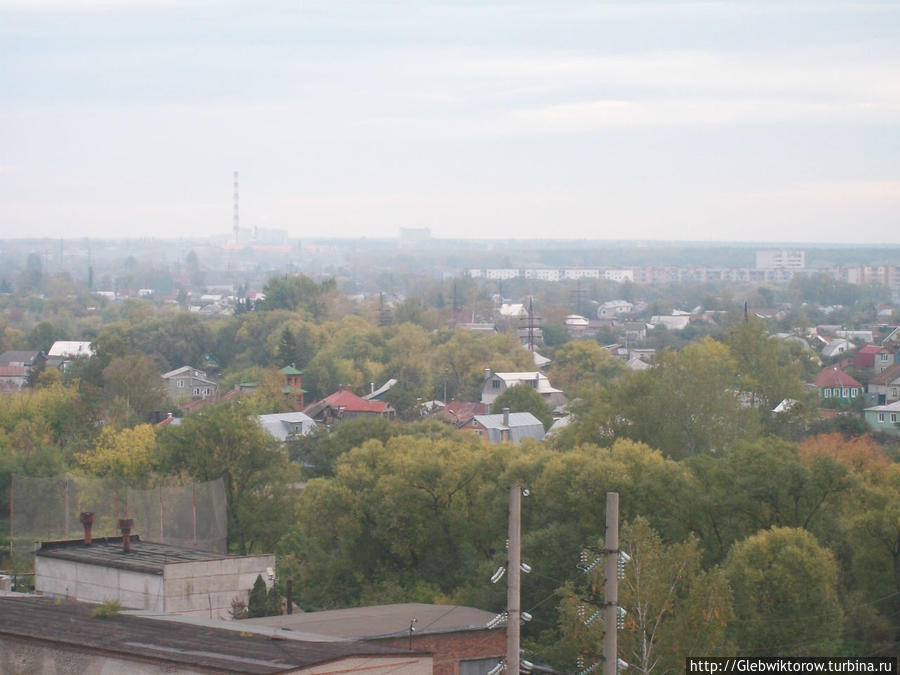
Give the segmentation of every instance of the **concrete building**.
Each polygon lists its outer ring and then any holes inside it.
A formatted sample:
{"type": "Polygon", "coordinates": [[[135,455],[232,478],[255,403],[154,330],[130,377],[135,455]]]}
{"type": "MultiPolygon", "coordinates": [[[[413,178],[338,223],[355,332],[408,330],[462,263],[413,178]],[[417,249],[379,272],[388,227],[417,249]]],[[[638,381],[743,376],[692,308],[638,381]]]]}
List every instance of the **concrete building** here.
{"type": "Polygon", "coordinates": [[[158,616],[122,611],[109,616],[94,616],[96,606],[88,603],[14,594],[0,597],[0,673],[79,673],[113,675],[201,674],[243,673],[261,675],[295,673],[313,674],[362,673],[369,675],[431,675],[433,663],[430,653],[366,642],[315,637],[250,624],[246,621],[217,622],[164,615],[158,616]]]}
{"type": "Polygon", "coordinates": [[[484,382],[482,388],[481,403],[490,404],[504,391],[510,387],[522,384],[533,387],[545,400],[552,408],[565,404],[567,401],[563,391],[552,387],[547,376],[537,371],[531,372],[493,373],[486,369],[484,382]]]}
{"type": "Polygon", "coordinates": [[[207,377],[206,372],[189,366],[184,366],[161,375],[168,394],[174,402],[182,402],[199,399],[216,398],[218,385],[207,377]]]}
{"type": "Polygon", "coordinates": [[[507,441],[518,444],[525,438],[533,438],[539,441],[545,437],[544,425],[531,412],[510,412],[505,408],[502,414],[477,415],[460,428],[464,430],[471,430],[489,442],[496,443],[507,441]]]}
{"type": "Polygon", "coordinates": [[[871,407],[864,410],[865,419],[869,427],[874,431],[881,431],[893,435],[900,436],[900,400],[893,403],[871,407]]]}
{"type": "Polygon", "coordinates": [[[304,436],[310,433],[316,426],[315,420],[301,412],[292,412],[290,413],[278,413],[261,415],[257,418],[264,429],[281,442],[285,442],[290,436],[304,436]]]}
{"type": "Polygon", "coordinates": [[[275,567],[275,555],[236,556],[195,550],[140,540],[139,535],[130,535],[127,550],[124,537],[109,537],[92,539],[43,542],[35,555],[35,592],[48,596],[94,602],[117,600],[122,607],[218,619],[228,618],[232,601],[236,596],[248,602],[250,590],[259,574],[267,580],[267,569],[275,567]]]}

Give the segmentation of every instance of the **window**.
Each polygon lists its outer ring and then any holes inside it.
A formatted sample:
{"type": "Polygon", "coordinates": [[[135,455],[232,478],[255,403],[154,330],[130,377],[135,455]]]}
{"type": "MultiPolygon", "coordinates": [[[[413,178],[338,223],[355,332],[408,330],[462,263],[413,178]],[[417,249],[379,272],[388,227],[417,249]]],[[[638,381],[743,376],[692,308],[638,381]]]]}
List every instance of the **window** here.
{"type": "Polygon", "coordinates": [[[199,387],[195,387],[193,390],[193,395],[195,396],[199,396],[200,394],[200,389],[199,387]]]}
{"type": "Polygon", "coordinates": [[[459,675],[482,675],[486,673],[496,666],[501,661],[497,658],[486,658],[488,659],[466,660],[459,661],[459,675]]]}
{"type": "Polygon", "coordinates": [[[848,398],[849,396],[849,390],[847,387],[843,387],[841,391],[841,397],[844,398],[848,398]]]}
{"type": "Polygon", "coordinates": [[[900,388],[896,387],[892,387],[891,390],[891,394],[892,398],[898,398],[899,395],[900,397],[900,388]]]}
{"type": "Polygon", "coordinates": [[[884,423],[885,419],[885,413],[881,412],[880,412],[878,414],[878,422],[880,423],[884,423]]]}
{"type": "Polygon", "coordinates": [[[185,386],[185,380],[181,379],[178,379],[176,383],[177,388],[184,388],[185,386]]]}
{"type": "Polygon", "coordinates": [[[492,388],[495,389],[499,389],[500,387],[500,380],[496,379],[495,378],[492,382],[492,388]]]}
{"type": "Polygon", "coordinates": [[[831,393],[831,389],[829,388],[823,388],[823,397],[826,398],[830,398],[831,393]]]}
{"type": "Polygon", "coordinates": [[[897,413],[891,413],[891,421],[892,423],[896,423],[897,421],[897,413]]]}
{"type": "Polygon", "coordinates": [[[855,387],[850,389],[850,396],[851,398],[855,398],[856,397],[858,392],[857,387],[856,389],[855,387]]]}
{"type": "Polygon", "coordinates": [[[204,394],[205,396],[209,396],[210,394],[210,388],[208,387],[207,386],[204,390],[204,394]]]}
{"type": "Polygon", "coordinates": [[[889,354],[887,353],[881,353],[880,355],[879,353],[880,360],[883,362],[887,362],[889,359],[889,354]]]}

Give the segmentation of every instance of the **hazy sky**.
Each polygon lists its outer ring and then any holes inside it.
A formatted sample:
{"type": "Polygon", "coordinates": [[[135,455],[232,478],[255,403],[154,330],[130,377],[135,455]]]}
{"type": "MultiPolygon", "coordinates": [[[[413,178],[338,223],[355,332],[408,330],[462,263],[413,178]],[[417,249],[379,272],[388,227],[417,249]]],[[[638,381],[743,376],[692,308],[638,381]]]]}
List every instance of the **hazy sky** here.
{"type": "Polygon", "coordinates": [[[682,2],[665,0],[274,0],[0,0],[0,237],[163,236],[229,233],[232,226],[232,171],[240,171],[241,226],[286,229],[291,237],[395,237],[400,227],[430,227],[434,237],[503,237],[900,243],[900,1],[767,0],[682,2]]]}

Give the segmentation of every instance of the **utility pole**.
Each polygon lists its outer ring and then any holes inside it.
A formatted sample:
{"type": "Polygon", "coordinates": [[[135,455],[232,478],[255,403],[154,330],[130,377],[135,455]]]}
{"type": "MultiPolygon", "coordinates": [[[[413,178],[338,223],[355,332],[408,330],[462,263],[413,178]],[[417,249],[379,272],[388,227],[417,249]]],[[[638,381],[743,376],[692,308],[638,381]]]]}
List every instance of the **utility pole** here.
{"type": "Polygon", "coordinates": [[[520,668],[520,619],[521,555],[520,550],[521,528],[521,509],[522,489],[520,485],[511,485],[509,498],[508,551],[507,637],[506,674],[518,675],[520,668]]]}
{"type": "Polygon", "coordinates": [[[605,546],[606,551],[605,568],[605,607],[606,613],[603,646],[603,675],[617,675],[617,628],[619,607],[617,598],[618,582],[618,563],[619,553],[618,528],[619,494],[615,492],[606,492],[606,523],[605,546]]]}

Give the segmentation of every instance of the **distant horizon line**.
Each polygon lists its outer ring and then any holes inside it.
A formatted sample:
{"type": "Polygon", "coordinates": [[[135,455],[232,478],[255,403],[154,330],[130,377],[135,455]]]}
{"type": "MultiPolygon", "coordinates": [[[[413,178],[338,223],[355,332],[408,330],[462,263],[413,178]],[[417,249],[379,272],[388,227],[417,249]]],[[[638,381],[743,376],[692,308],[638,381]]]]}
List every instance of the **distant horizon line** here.
{"type": "MultiPolygon", "coordinates": [[[[565,237],[545,238],[498,237],[454,238],[431,237],[422,241],[409,242],[408,248],[429,248],[428,244],[437,242],[500,243],[551,243],[555,244],[582,243],[653,246],[684,245],[695,247],[727,247],[744,248],[749,247],[794,248],[900,248],[900,242],[895,243],[887,242],[869,243],[781,241],[761,240],[743,240],[737,241],[719,240],[665,239],[594,239],[585,237],[569,238],[565,237]]],[[[167,241],[211,243],[229,243],[230,235],[224,234],[191,236],[84,236],[0,237],[0,242],[51,242],[66,241],[70,242],[85,241],[167,241]]],[[[323,243],[373,242],[395,243],[404,241],[399,235],[378,237],[288,237],[287,241],[294,243],[310,242],[323,243]]],[[[244,247],[261,246],[279,246],[279,244],[243,242],[244,247]]]]}

